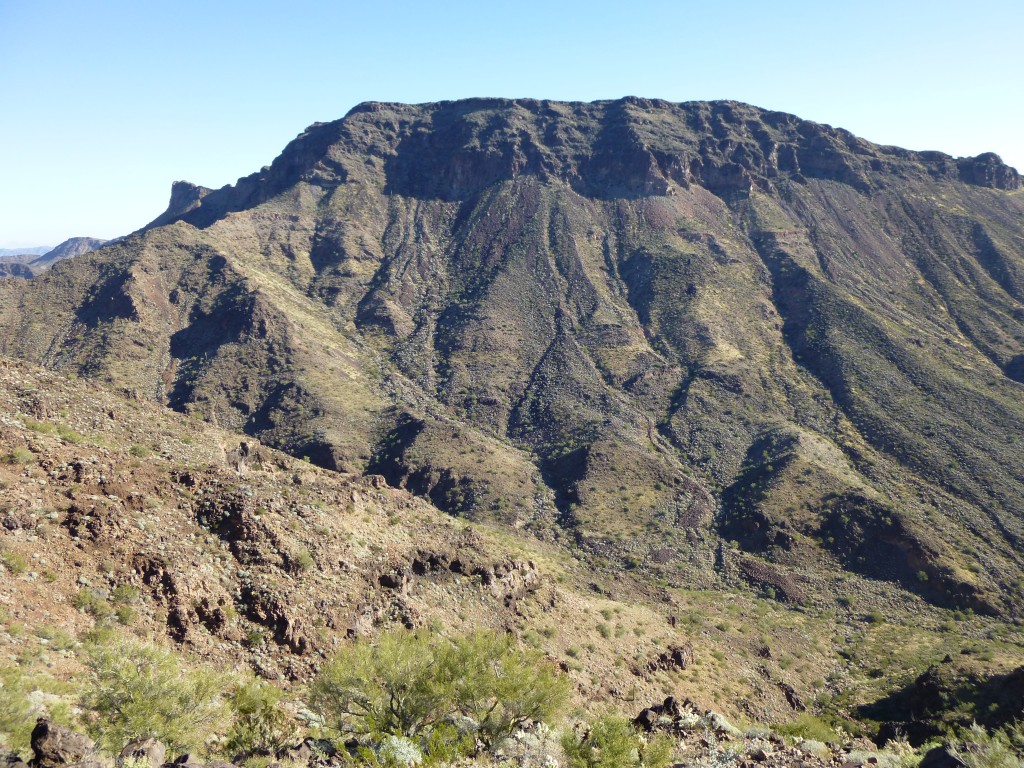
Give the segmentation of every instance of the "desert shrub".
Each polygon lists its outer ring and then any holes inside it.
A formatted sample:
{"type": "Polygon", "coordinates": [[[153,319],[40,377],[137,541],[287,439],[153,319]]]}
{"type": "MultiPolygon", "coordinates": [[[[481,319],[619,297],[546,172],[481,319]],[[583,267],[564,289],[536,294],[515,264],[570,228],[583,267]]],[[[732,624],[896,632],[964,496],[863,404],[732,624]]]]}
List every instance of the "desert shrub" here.
{"type": "Polygon", "coordinates": [[[105,748],[116,752],[133,739],[151,737],[161,740],[173,751],[202,751],[210,736],[224,731],[228,721],[228,711],[224,699],[227,678],[210,670],[184,668],[170,651],[107,632],[97,635],[89,645],[86,660],[90,673],[82,699],[83,706],[94,715],[88,722],[90,733],[105,748]]]}
{"type": "Polygon", "coordinates": [[[292,561],[296,570],[302,572],[310,570],[316,565],[314,558],[308,550],[303,549],[296,552],[293,556],[292,561]]]}
{"type": "Polygon", "coordinates": [[[669,738],[660,734],[645,738],[638,734],[628,720],[620,717],[603,717],[594,721],[584,732],[566,732],[561,742],[570,768],[663,768],[671,762],[673,746],[669,738]]]}
{"type": "Polygon", "coordinates": [[[69,443],[76,444],[80,444],[85,440],[84,436],[65,424],[53,424],[37,421],[30,419],[24,419],[24,423],[27,428],[35,432],[42,434],[59,436],[63,440],[69,443]]]}
{"type": "Polygon", "coordinates": [[[75,608],[94,617],[98,621],[104,620],[112,616],[114,612],[111,606],[105,598],[97,591],[84,586],[75,596],[72,601],[75,608]]]}
{"type": "Polygon", "coordinates": [[[118,605],[114,612],[117,622],[123,626],[128,626],[134,621],[136,614],[134,609],[131,605],[124,604],[118,605]]]}
{"type": "Polygon", "coordinates": [[[234,719],[225,747],[232,755],[275,755],[295,733],[295,723],[282,706],[285,695],[283,691],[268,682],[250,678],[238,683],[228,696],[228,702],[233,713],[234,719]]]}
{"type": "Polygon", "coordinates": [[[539,653],[517,648],[512,637],[489,632],[481,632],[453,641],[448,648],[442,648],[441,660],[446,676],[453,679],[455,712],[469,717],[479,722],[479,734],[489,746],[527,722],[538,721],[547,722],[560,712],[568,700],[568,684],[547,665],[539,653]]]}
{"type": "Polygon", "coordinates": [[[462,756],[471,753],[475,748],[475,741],[472,734],[461,731],[453,725],[446,723],[442,723],[433,727],[425,741],[425,750],[430,765],[446,766],[457,761],[462,756]]]}
{"type": "Polygon", "coordinates": [[[377,643],[357,642],[328,661],[310,687],[311,705],[338,731],[368,734],[376,738],[389,735],[429,739],[438,726],[468,717],[478,725],[476,734],[487,747],[528,721],[547,721],[556,715],[568,700],[567,682],[556,675],[536,651],[518,649],[511,639],[487,631],[453,639],[433,638],[423,633],[395,632],[383,634],[377,643]]]}
{"type": "Polygon", "coordinates": [[[22,555],[6,548],[0,543],[0,562],[11,574],[16,575],[24,574],[28,569],[28,562],[22,555]]]}
{"type": "Polygon", "coordinates": [[[839,735],[828,723],[809,713],[804,713],[788,723],[775,726],[774,730],[781,735],[823,742],[833,742],[840,741],[839,735]]]}
{"type": "Polygon", "coordinates": [[[47,643],[48,647],[60,651],[70,650],[77,644],[75,638],[64,630],[48,625],[44,625],[37,628],[35,632],[36,636],[47,643]]]}
{"type": "Polygon", "coordinates": [[[7,464],[27,464],[33,460],[33,455],[28,449],[21,447],[15,448],[3,458],[3,462],[7,464]]]}
{"type": "Polygon", "coordinates": [[[113,589],[111,593],[111,600],[118,604],[131,604],[136,603],[140,600],[141,594],[140,590],[135,586],[128,584],[120,584],[113,589]]]}
{"type": "Polygon", "coordinates": [[[966,734],[951,745],[951,753],[969,768],[1024,768],[1024,724],[1017,723],[991,733],[974,723],[966,734]]]}
{"type": "Polygon", "coordinates": [[[85,436],[68,426],[59,423],[56,427],[57,433],[60,438],[66,442],[73,444],[78,445],[84,442],[85,436]]]}
{"type": "Polygon", "coordinates": [[[923,752],[927,751],[928,747],[924,747],[921,751],[916,750],[904,737],[888,741],[882,752],[874,752],[853,750],[848,753],[847,762],[868,763],[874,756],[878,768],[917,768],[923,757],[923,752]]]}

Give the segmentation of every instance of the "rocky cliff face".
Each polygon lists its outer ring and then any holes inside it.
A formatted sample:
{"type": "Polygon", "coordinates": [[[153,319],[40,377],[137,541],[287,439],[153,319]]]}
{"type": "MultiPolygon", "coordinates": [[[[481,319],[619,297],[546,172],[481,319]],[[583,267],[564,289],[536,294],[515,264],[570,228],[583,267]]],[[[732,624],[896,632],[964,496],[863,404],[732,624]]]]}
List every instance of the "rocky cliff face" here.
{"type": "Polygon", "coordinates": [[[100,379],[252,435],[330,468],[376,472],[455,514],[528,528],[541,537],[568,537],[595,558],[642,567],[672,582],[702,585],[741,583],[794,602],[830,601],[854,587],[876,602],[916,595],[932,603],[996,614],[1018,612],[1024,592],[1024,460],[1021,364],[1024,353],[1024,199],[1019,175],[992,154],[963,159],[873,145],[844,131],[732,102],[677,104],[633,98],[589,104],[479,99],[422,106],[365,103],[339,121],[311,126],[265,169],[219,191],[176,183],[170,208],[149,228],[32,281],[0,285],[0,351],[100,379]]]}

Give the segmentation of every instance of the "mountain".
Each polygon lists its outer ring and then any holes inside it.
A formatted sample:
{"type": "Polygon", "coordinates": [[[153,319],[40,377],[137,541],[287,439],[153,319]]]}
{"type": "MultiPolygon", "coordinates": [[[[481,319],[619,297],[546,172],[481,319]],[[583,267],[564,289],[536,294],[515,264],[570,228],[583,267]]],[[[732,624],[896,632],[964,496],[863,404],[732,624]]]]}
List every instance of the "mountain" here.
{"type": "Polygon", "coordinates": [[[109,241],[101,239],[86,237],[75,237],[67,240],[30,262],[33,267],[39,271],[45,270],[58,261],[79,256],[101,247],[109,241]]]}
{"type": "Polygon", "coordinates": [[[146,229],[99,250],[57,265],[35,280],[0,285],[0,353],[95,379],[249,435],[327,468],[381,475],[455,515],[499,523],[578,548],[597,565],[634,567],[667,584],[721,589],[741,585],[794,604],[834,606],[845,600],[906,611],[923,602],[1014,619],[1024,604],[1024,195],[1019,174],[990,153],[969,159],[874,145],[839,129],[732,102],[674,104],[629,98],[589,104],[485,99],[424,105],[363,104],[338,121],[310,126],[267,168],[218,191],[176,182],[169,209],[146,229]]]}
{"type": "Polygon", "coordinates": [[[0,248],[0,258],[20,256],[35,256],[42,255],[53,248],[50,246],[34,246],[36,247],[12,248],[0,248]]]}
{"type": "Polygon", "coordinates": [[[592,104],[486,99],[423,105],[363,104],[338,121],[311,126],[265,169],[217,191],[177,181],[167,210],[139,232],[55,265],[32,280],[0,280],[0,543],[27,567],[0,585],[3,605],[16,607],[0,643],[18,649],[27,625],[47,640],[49,621],[89,628],[68,602],[97,583],[99,609],[125,584],[143,595],[138,625],[217,665],[240,659],[267,676],[304,680],[335,643],[391,625],[501,628],[546,651],[575,681],[581,705],[633,710],[669,695],[685,696],[750,720],[780,722],[817,714],[848,725],[906,727],[906,702],[923,702],[914,732],[926,738],[960,700],[959,724],[1019,715],[994,692],[1024,666],[1024,193],[1018,173],[990,154],[966,158],[873,145],[842,130],[732,102],[678,104],[631,98],[592,104]],[[531,587],[506,602],[505,583],[531,587]]]}
{"type": "Polygon", "coordinates": [[[35,275],[27,262],[36,257],[31,255],[22,255],[5,258],[0,258],[0,278],[7,277],[18,277],[28,279],[35,275]]]}
{"type": "Polygon", "coordinates": [[[80,255],[99,248],[108,241],[94,238],[76,237],[66,240],[54,248],[45,248],[29,249],[24,253],[0,253],[0,278],[8,276],[27,278],[32,278],[49,268],[58,261],[80,255]]]}

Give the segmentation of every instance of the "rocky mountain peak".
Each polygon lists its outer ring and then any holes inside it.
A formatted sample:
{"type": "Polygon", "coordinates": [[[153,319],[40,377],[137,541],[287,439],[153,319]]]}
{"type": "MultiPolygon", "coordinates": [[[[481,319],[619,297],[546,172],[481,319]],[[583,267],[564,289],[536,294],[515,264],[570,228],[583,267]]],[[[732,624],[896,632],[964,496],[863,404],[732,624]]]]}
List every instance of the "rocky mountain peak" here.
{"type": "Polygon", "coordinates": [[[748,194],[753,187],[770,192],[777,184],[802,183],[807,177],[837,180],[865,193],[892,178],[956,179],[975,185],[1007,190],[1020,188],[1020,176],[992,153],[958,160],[939,152],[915,152],[872,144],[844,130],[732,101],[674,103],[628,96],[619,100],[587,103],[524,99],[477,98],[420,105],[374,102],[359,104],[339,121],[314,124],[292,141],[271,166],[213,193],[193,185],[174,186],[170,207],[151,227],[182,219],[204,227],[225,213],[255,205],[302,181],[330,189],[352,178],[364,179],[394,194],[448,200],[466,200],[496,182],[527,176],[566,184],[580,194],[605,199],[671,194],[674,187],[696,184],[721,195],[748,194]]]}

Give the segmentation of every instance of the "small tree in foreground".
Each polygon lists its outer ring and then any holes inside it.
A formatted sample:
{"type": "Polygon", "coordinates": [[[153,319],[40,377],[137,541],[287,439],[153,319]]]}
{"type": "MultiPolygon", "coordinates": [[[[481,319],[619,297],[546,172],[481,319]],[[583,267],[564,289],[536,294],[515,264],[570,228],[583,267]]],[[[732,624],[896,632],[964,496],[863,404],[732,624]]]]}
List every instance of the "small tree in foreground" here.
{"type": "Polygon", "coordinates": [[[561,711],[568,699],[568,685],[544,660],[540,653],[515,647],[513,639],[489,631],[452,639],[432,638],[428,634],[399,631],[384,634],[376,644],[357,642],[329,660],[311,686],[311,705],[338,731],[372,735],[376,738],[387,735],[429,739],[437,727],[449,728],[461,718],[472,719],[477,737],[488,747],[529,721],[547,722],[561,711]]]}
{"type": "Polygon", "coordinates": [[[91,674],[83,696],[83,705],[95,714],[88,727],[95,739],[107,749],[116,752],[132,739],[152,737],[162,740],[171,750],[188,751],[202,750],[210,736],[224,731],[230,718],[222,693],[229,682],[225,676],[206,670],[192,670],[183,667],[169,651],[134,640],[106,634],[91,644],[86,662],[91,674]]]}

